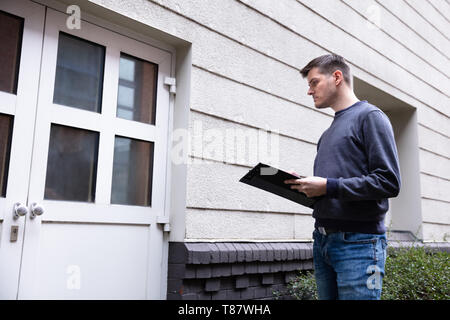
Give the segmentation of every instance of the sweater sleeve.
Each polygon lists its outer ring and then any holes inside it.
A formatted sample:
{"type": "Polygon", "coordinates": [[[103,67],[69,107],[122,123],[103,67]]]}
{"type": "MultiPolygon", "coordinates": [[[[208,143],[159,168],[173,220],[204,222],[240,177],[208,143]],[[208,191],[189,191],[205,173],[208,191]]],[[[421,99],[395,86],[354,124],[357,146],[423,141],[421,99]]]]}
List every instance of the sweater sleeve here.
{"type": "Polygon", "coordinates": [[[368,161],[368,174],[362,176],[346,178],[327,178],[327,197],[340,199],[345,201],[374,200],[385,198],[396,197],[400,190],[401,182],[397,151],[394,136],[391,125],[386,115],[377,109],[368,113],[363,121],[362,128],[364,146],[368,161]]]}

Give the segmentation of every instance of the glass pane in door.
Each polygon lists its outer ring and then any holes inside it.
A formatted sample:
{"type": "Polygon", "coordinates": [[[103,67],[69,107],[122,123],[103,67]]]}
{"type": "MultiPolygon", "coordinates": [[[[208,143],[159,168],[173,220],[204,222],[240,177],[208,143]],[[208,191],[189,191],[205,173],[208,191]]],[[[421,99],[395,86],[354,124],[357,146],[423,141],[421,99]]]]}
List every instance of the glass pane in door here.
{"type": "Polygon", "coordinates": [[[90,202],[94,202],[95,198],[96,175],[97,167],[98,149],[99,133],[60,125],[52,124],[51,128],[45,188],[45,193],[44,197],[48,199],[90,202]]]}
{"type": "Polygon", "coordinates": [[[153,159],[154,143],[116,136],[114,150],[113,173],[111,203],[117,204],[123,204],[143,206],[151,206],[153,166],[153,159]]]}
{"type": "Polygon", "coordinates": [[[105,47],[89,41],[70,35],[61,32],[59,35],[57,61],[53,102],[58,104],[101,113],[101,108],[105,53],[105,47]]]}
{"type": "Polygon", "coordinates": [[[20,57],[23,28],[23,18],[17,17],[7,13],[0,11],[0,91],[16,94],[17,92],[17,84],[19,68],[20,57]]]}
{"type": "Polygon", "coordinates": [[[118,93],[117,112],[117,117],[150,124],[155,124],[156,106],[157,77],[158,75],[158,65],[131,56],[123,53],[121,53],[120,61],[118,93]]]}
{"type": "Polygon", "coordinates": [[[13,122],[13,116],[2,114],[0,114],[0,187],[1,197],[6,197],[6,190],[9,164],[11,143],[13,122]]]}

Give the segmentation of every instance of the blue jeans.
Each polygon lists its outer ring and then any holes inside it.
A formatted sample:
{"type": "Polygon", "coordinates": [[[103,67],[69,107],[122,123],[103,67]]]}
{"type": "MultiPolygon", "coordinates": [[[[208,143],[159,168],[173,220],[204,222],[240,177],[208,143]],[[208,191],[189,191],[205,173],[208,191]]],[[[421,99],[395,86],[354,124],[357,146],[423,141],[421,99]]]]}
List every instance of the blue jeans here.
{"type": "Polygon", "coordinates": [[[387,242],[385,234],[369,234],[349,232],[338,232],[327,235],[321,234],[318,230],[314,230],[313,235],[314,242],[313,247],[314,271],[318,292],[319,300],[379,300],[381,295],[382,281],[384,274],[384,270],[386,255],[386,248],[387,242]]]}

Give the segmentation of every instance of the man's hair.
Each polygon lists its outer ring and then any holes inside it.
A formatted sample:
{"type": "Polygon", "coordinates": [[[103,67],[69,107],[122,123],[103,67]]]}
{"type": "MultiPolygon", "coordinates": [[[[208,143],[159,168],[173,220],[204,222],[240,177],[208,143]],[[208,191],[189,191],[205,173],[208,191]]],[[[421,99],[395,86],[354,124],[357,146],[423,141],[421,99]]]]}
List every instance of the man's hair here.
{"type": "Polygon", "coordinates": [[[339,55],[335,54],[327,54],[318,57],[310,61],[300,72],[303,78],[307,77],[309,71],[315,67],[317,67],[320,73],[330,75],[337,70],[339,70],[342,72],[345,82],[351,87],[352,76],[351,73],[350,68],[343,57],[339,55]]]}

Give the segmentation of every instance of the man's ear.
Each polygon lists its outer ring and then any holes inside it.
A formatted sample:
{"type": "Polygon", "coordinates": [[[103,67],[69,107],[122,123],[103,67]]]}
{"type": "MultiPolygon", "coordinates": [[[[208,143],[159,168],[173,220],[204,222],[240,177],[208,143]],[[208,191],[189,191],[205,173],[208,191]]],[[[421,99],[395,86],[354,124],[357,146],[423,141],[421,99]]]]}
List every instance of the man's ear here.
{"type": "Polygon", "coordinates": [[[344,79],[342,71],[338,70],[337,70],[333,72],[333,76],[335,81],[335,85],[338,86],[344,81],[344,79]]]}

